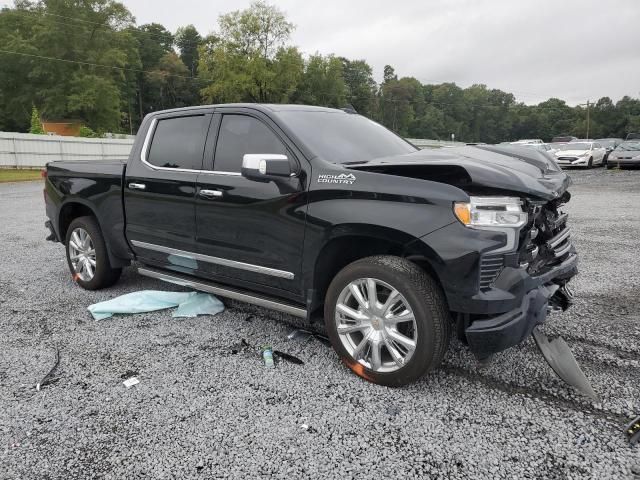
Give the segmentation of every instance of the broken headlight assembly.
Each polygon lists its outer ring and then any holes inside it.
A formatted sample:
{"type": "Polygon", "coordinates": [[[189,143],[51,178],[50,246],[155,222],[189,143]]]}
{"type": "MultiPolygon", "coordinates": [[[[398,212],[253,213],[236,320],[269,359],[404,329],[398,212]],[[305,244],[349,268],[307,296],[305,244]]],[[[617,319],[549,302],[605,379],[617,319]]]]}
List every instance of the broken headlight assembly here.
{"type": "Polygon", "coordinates": [[[506,245],[491,253],[507,252],[515,249],[520,228],[527,223],[528,215],[523,209],[521,199],[514,197],[483,197],[471,196],[469,202],[455,202],[453,208],[456,217],[465,227],[487,230],[499,231],[506,234],[506,245]]]}

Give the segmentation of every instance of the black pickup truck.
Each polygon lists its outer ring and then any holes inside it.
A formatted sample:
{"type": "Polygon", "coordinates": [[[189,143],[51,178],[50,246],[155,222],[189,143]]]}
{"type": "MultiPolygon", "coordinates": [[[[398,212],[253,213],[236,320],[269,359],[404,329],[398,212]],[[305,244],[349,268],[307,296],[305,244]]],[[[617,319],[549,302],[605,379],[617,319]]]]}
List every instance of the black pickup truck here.
{"type": "Polygon", "coordinates": [[[46,169],[45,197],[50,239],[64,243],[72,276],[83,289],[106,288],[118,280],[122,268],[135,261],[140,274],[299,316],[311,322],[324,318],[327,333],[338,355],[357,374],[373,382],[391,386],[409,383],[441,363],[452,334],[457,334],[480,360],[525,340],[550,311],[570,304],[567,282],[577,273],[577,258],[562,205],[568,201],[570,180],[544,152],[492,145],[420,150],[380,125],[352,112],[310,106],[238,104],[195,107],[152,113],[145,118],[127,161],[51,162],[46,169]]]}

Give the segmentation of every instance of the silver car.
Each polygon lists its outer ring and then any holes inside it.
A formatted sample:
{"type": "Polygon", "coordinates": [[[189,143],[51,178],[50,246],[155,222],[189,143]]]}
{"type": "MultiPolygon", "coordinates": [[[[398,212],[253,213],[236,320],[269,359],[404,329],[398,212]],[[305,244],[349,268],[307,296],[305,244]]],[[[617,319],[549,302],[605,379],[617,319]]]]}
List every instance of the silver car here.
{"type": "Polygon", "coordinates": [[[609,155],[607,164],[607,168],[630,166],[640,166],[640,140],[631,140],[629,141],[625,141],[616,147],[609,155]]]}
{"type": "Polygon", "coordinates": [[[556,150],[555,154],[558,165],[565,167],[581,167],[590,168],[594,166],[603,166],[606,150],[599,142],[583,142],[573,142],[555,145],[556,150]]]}

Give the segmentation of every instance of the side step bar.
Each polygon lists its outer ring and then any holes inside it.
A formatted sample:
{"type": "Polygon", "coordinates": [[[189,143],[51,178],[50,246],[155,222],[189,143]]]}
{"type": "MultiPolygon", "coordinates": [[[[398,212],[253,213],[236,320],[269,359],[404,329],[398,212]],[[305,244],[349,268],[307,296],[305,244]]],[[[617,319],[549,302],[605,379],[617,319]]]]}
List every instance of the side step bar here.
{"type": "Polygon", "coordinates": [[[222,286],[205,280],[195,279],[181,275],[144,267],[140,267],[137,272],[144,276],[187,287],[239,301],[286,313],[298,317],[307,318],[307,310],[295,306],[252,294],[222,286]]]}

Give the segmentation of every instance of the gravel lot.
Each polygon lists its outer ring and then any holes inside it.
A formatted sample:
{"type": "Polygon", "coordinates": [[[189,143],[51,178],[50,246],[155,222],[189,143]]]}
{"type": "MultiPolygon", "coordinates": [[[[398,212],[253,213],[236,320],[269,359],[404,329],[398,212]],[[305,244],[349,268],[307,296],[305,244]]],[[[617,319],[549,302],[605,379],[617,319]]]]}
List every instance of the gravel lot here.
{"type": "Polygon", "coordinates": [[[395,390],[369,384],[346,371],[330,348],[315,339],[287,341],[291,319],[236,303],[216,317],[174,320],[169,312],[116,317],[96,323],[85,309],[90,304],[140,289],[173,289],[168,285],[140,277],[129,268],[115,287],[99,292],[84,292],[70,280],[62,245],[45,242],[44,215],[40,182],[0,185],[0,479],[283,477],[380,478],[384,477],[485,478],[640,478],[640,446],[629,447],[622,433],[623,425],[640,412],[640,316],[637,304],[640,297],[640,171],[597,170],[571,172],[575,182],[568,210],[581,258],[581,274],[573,281],[577,304],[566,313],[553,315],[545,327],[546,334],[563,334],[603,402],[597,405],[579,396],[557,379],[531,341],[498,355],[491,365],[481,368],[459,343],[452,344],[443,368],[410,387],[395,390]],[[251,351],[238,346],[243,338],[252,345],[268,344],[304,359],[305,366],[282,363],[269,372],[251,351]],[[62,356],[55,383],[36,393],[35,386],[53,365],[57,345],[62,356]],[[121,382],[135,371],[141,383],[127,390],[121,382]]]}

